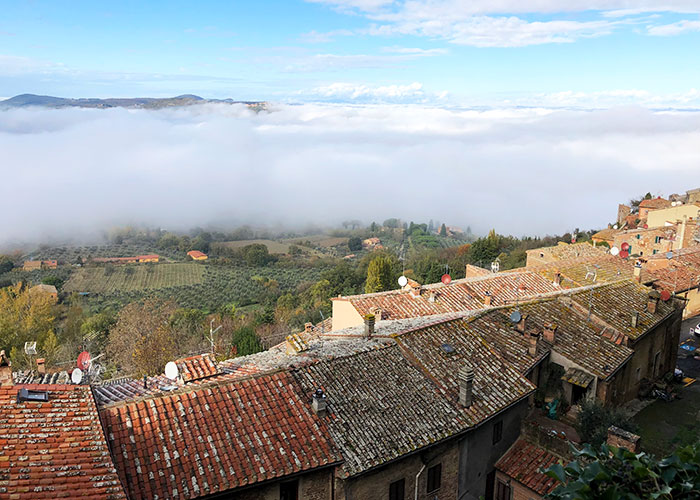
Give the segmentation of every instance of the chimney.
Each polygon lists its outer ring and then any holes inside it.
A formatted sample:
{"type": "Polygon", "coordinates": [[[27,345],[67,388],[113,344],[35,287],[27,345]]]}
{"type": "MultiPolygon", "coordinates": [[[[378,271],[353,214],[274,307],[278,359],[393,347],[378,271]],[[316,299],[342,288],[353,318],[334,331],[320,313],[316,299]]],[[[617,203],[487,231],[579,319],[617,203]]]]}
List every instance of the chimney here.
{"type": "Polygon", "coordinates": [[[4,350],[0,350],[0,386],[10,386],[14,385],[13,381],[11,363],[7,357],[4,350]]]}
{"type": "Polygon", "coordinates": [[[648,295],[647,310],[649,313],[654,314],[656,311],[660,297],[660,293],[656,290],[651,290],[648,295]]]}
{"type": "Polygon", "coordinates": [[[562,281],[562,275],[560,272],[556,272],[555,274],[554,283],[555,285],[560,286],[562,281]]]}
{"type": "Polygon", "coordinates": [[[549,343],[554,344],[555,342],[557,326],[556,324],[547,322],[543,328],[543,339],[549,343]]]}
{"type": "Polygon", "coordinates": [[[459,404],[465,407],[470,407],[472,403],[473,393],[473,388],[474,372],[472,368],[468,366],[464,366],[458,371],[459,395],[459,404]]]}
{"type": "Polygon", "coordinates": [[[429,302],[435,302],[436,298],[436,293],[434,290],[430,290],[428,297],[429,302]]]}
{"type": "Polygon", "coordinates": [[[528,315],[526,314],[522,314],[521,317],[520,321],[515,325],[516,331],[523,334],[525,333],[526,326],[526,322],[528,315]]]}
{"type": "Polygon", "coordinates": [[[485,293],[484,300],[484,305],[488,307],[491,306],[492,302],[492,295],[490,291],[488,291],[485,293]]]}
{"type": "Polygon", "coordinates": [[[37,367],[37,372],[41,375],[46,374],[45,358],[38,358],[36,359],[37,367]]]}
{"type": "Polygon", "coordinates": [[[639,320],[639,312],[636,312],[636,311],[632,313],[631,324],[632,327],[635,328],[638,326],[639,320]]]}
{"type": "Polygon", "coordinates": [[[640,442],[640,436],[634,434],[614,426],[609,426],[607,433],[607,442],[608,446],[612,446],[618,448],[624,448],[633,453],[637,453],[639,450],[640,442]]]}
{"type": "Polygon", "coordinates": [[[537,357],[538,336],[534,335],[533,335],[529,337],[529,341],[528,354],[533,357],[537,357]]]}
{"type": "Polygon", "coordinates": [[[412,287],[411,292],[413,295],[417,297],[421,295],[421,291],[422,287],[421,285],[417,285],[412,287]]]}
{"type": "Polygon", "coordinates": [[[370,309],[370,313],[375,315],[375,321],[379,321],[383,319],[382,314],[383,316],[383,310],[379,307],[374,307],[370,309]]]}
{"type": "Polygon", "coordinates": [[[312,397],[312,408],[314,412],[319,416],[324,416],[327,411],[327,405],[326,396],[322,389],[318,388],[314,393],[312,397]]]}
{"type": "Polygon", "coordinates": [[[637,261],[634,266],[634,275],[635,281],[639,282],[640,284],[642,280],[641,275],[642,271],[642,267],[641,262],[637,261]]]}
{"type": "Polygon", "coordinates": [[[306,324],[305,322],[304,329],[305,333],[309,333],[313,332],[314,327],[313,324],[314,323],[308,322],[306,324]]]}
{"type": "Polygon", "coordinates": [[[372,313],[364,315],[364,334],[369,340],[375,332],[375,317],[372,313]]]}

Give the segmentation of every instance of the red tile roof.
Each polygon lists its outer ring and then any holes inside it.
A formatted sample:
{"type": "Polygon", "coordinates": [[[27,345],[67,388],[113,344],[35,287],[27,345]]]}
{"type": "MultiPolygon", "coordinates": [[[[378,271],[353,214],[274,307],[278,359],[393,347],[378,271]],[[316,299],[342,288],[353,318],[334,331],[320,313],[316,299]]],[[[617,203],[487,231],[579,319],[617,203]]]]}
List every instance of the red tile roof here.
{"type": "Polygon", "coordinates": [[[204,253],[200,251],[197,250],[193,250],[188,252],[187,251],[187,255],[192,257],[193,259],[197,258],[206,257],[208,256],[204,253]]]}
{"type": "Polygon", "coordinates": [[[18,385],[0,388],[0,497],[22,500],[66,498],[105,499],[122,499],[126,497],[110,455],[91,390],[86,386],[64,385],[18,385]],[[37,391],[48,391],[48,402],[17,402],[17,395],[20,388],[37,391]]]}
{"type": "Polygon", "coordinates": [[[507,475],[540,495],[546,495],[555,489],[561,483],[540,472],[540,468],[546,468],[560,461],[559,457],[546,450],[524,440],[520,439],[507,451],[495,465],[496,469],[507,475]]]}
{"type": "Polygon", "coordinates": [[[395,290],[386,292],[358,295],[334,299],[350,301],[359,314],[363,316],[375,308],[382,308],[382,319],[388,320],[408,318],[474,310],[485,308],[484,299],[487,291],[492,295],[492,306],[506,304],[559,290],[550,280],[534,272],[506,273],[490,274],[486,276],[456,280],[448,285],[439,283],[422,286],[421,295],[415,295],[410,291],[395,290]]]}
{"type": "Polygon", "coordinates": [[[278,372],[257,377],[217,383],[201,384],[156,397],[105,407],[101,412],[120,476],[132,498],[176,498],[189,499],[225,491],[338,463],[342,459],[328,435],[325,425],[311,410],[311,401],[301,399],[299,386],[288,372],[278,372]]]}
{"type": "Polygon", "coordinates": [[[666,208],[671,206],[671,202],[668,200],[658,197],[660,198],[648,199],[642,200],[639,204],[639,208],[643,208],[656,209],[666,208]]]}
{"type": "Polygon", "coordinates": [[[178,367],[180,376],[184,382],[189,382],[214,376],[222,373],[218,366],[214,355],[209,353],[193,356],[176,360],[175,362],[178,367]]]}

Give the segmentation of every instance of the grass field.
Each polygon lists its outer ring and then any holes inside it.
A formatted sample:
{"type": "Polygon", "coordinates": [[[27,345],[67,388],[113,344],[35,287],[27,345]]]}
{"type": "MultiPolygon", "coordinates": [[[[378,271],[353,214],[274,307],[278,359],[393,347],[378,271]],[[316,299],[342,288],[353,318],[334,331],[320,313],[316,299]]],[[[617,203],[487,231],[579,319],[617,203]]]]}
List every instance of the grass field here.
{"type": "Polygon", "coordinates": [[[214,243],[212,246],[217,247],[222,247],[234,249],[243,247],[254,244],[262,244],[266,246],[270,254],[281,254],[288,253],[289,248],[289,244],[271,240],[255,239],[257,240],[245,240],[214,243]]]}
{"type": "Polygon", "coordinates": [[[203,283],[204,271],[204,266],[192,263],[177,263],[175,264],[142,265],[123,265],[113,266],[113,272],[109,272],[107,267],[90,267],[82,268],[74,272],[62,290],[67,292],[87,292],[105,294],[109,294],[117,292],[128,292],[144,290],[154,290],[203,283]]]}

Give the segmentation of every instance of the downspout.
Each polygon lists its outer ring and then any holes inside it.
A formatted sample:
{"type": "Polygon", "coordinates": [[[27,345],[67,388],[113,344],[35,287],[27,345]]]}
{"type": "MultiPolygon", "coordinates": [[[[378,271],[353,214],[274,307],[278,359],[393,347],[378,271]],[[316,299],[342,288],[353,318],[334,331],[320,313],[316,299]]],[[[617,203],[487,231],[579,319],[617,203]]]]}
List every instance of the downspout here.
{"type": "Polygon", "coordinates": [[[418,481],[420,476],[426,467],[426,463],[425,465],[424,463],[422,467],[416,476],[415,483],[415,493],[414,500],[418,500],[418,481]]]}

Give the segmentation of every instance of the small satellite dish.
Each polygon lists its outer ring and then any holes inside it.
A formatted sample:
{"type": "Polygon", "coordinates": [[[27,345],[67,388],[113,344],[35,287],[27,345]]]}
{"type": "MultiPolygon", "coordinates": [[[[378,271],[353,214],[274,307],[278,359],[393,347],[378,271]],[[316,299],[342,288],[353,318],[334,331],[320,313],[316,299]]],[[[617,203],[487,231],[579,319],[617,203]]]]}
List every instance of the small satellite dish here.
{"type": "Polygon", "coordinates": [[[620,253],[620,249],[614,246],[610,249],[610,254],[614,256],[616,256],[620,253]]]}
{"type": "Polygon", "coordinates": [[[662,290],[660,294],[661,300],[665,302],[667,301],[671,298],[671,294],[670,292],[666,290],[662,290]]]}
{"type": "Polygon", "coordinates": [[[91,358],[90,354],[88,351],[84,351],[79,354],[77,361],[77,366],[80,370],[85,371],[87,371],[89,367],[91,358]]]}
{"type": "Polygon", "coordinates": [[[666,258],[670,260],[671,259],[673,258],[673,253],[674,252],[670,251],[665,254],[666,258]]]}
{"type": "Polygon", "coordinates": [[[629,256],[629,252],[625,250],[621,250],[623,251],[620,251],[619,256],[624,259],[628,258],[629,256]]]}
{"type": "Polygon", "coordinates": [[[398,279],[398,284],[402,287],[406,286],[408,282],[408,281],[407,277],[402,275],[398,279]]]}
{"type": "Polygon", "coordinates": [[[522,316],[520,312],[516,310],[512,312],[510,316],[510,321],[513,323],[519,323],[522,318],[522,316]]]}
{"type": "Polygon", "coordinates": [[[176,380],[178,378],[179,372],[177,365],[174,362],[170,361],[165,366],[165,375],[168,379],[172,380],[176,380]]]}
{"type": "Polygon", "coordinates": [[[446,285],[450,283],[451,281],[451,276],[448,274],[443,274],[441,278],[441,282],[446,285]]]}
{"type": "Polygon", "coordinates": [[[627,242],[623,242],[621,245],[621,250],[624,251],[628,251],[630,246],[627,242]]]}
{"type": "Polygon", "coordinates": [[[613,229],[617,230],[618,228],[618,224],[615,224],[613,227],[613,229]]]}
{"type": "Polygon", "coordinates": [[[83,372],[80,368],[76,368],[72,371],[71,376],[71,381],[75,384],[77,385],[81,383],[83,378],[83,372]]]}

